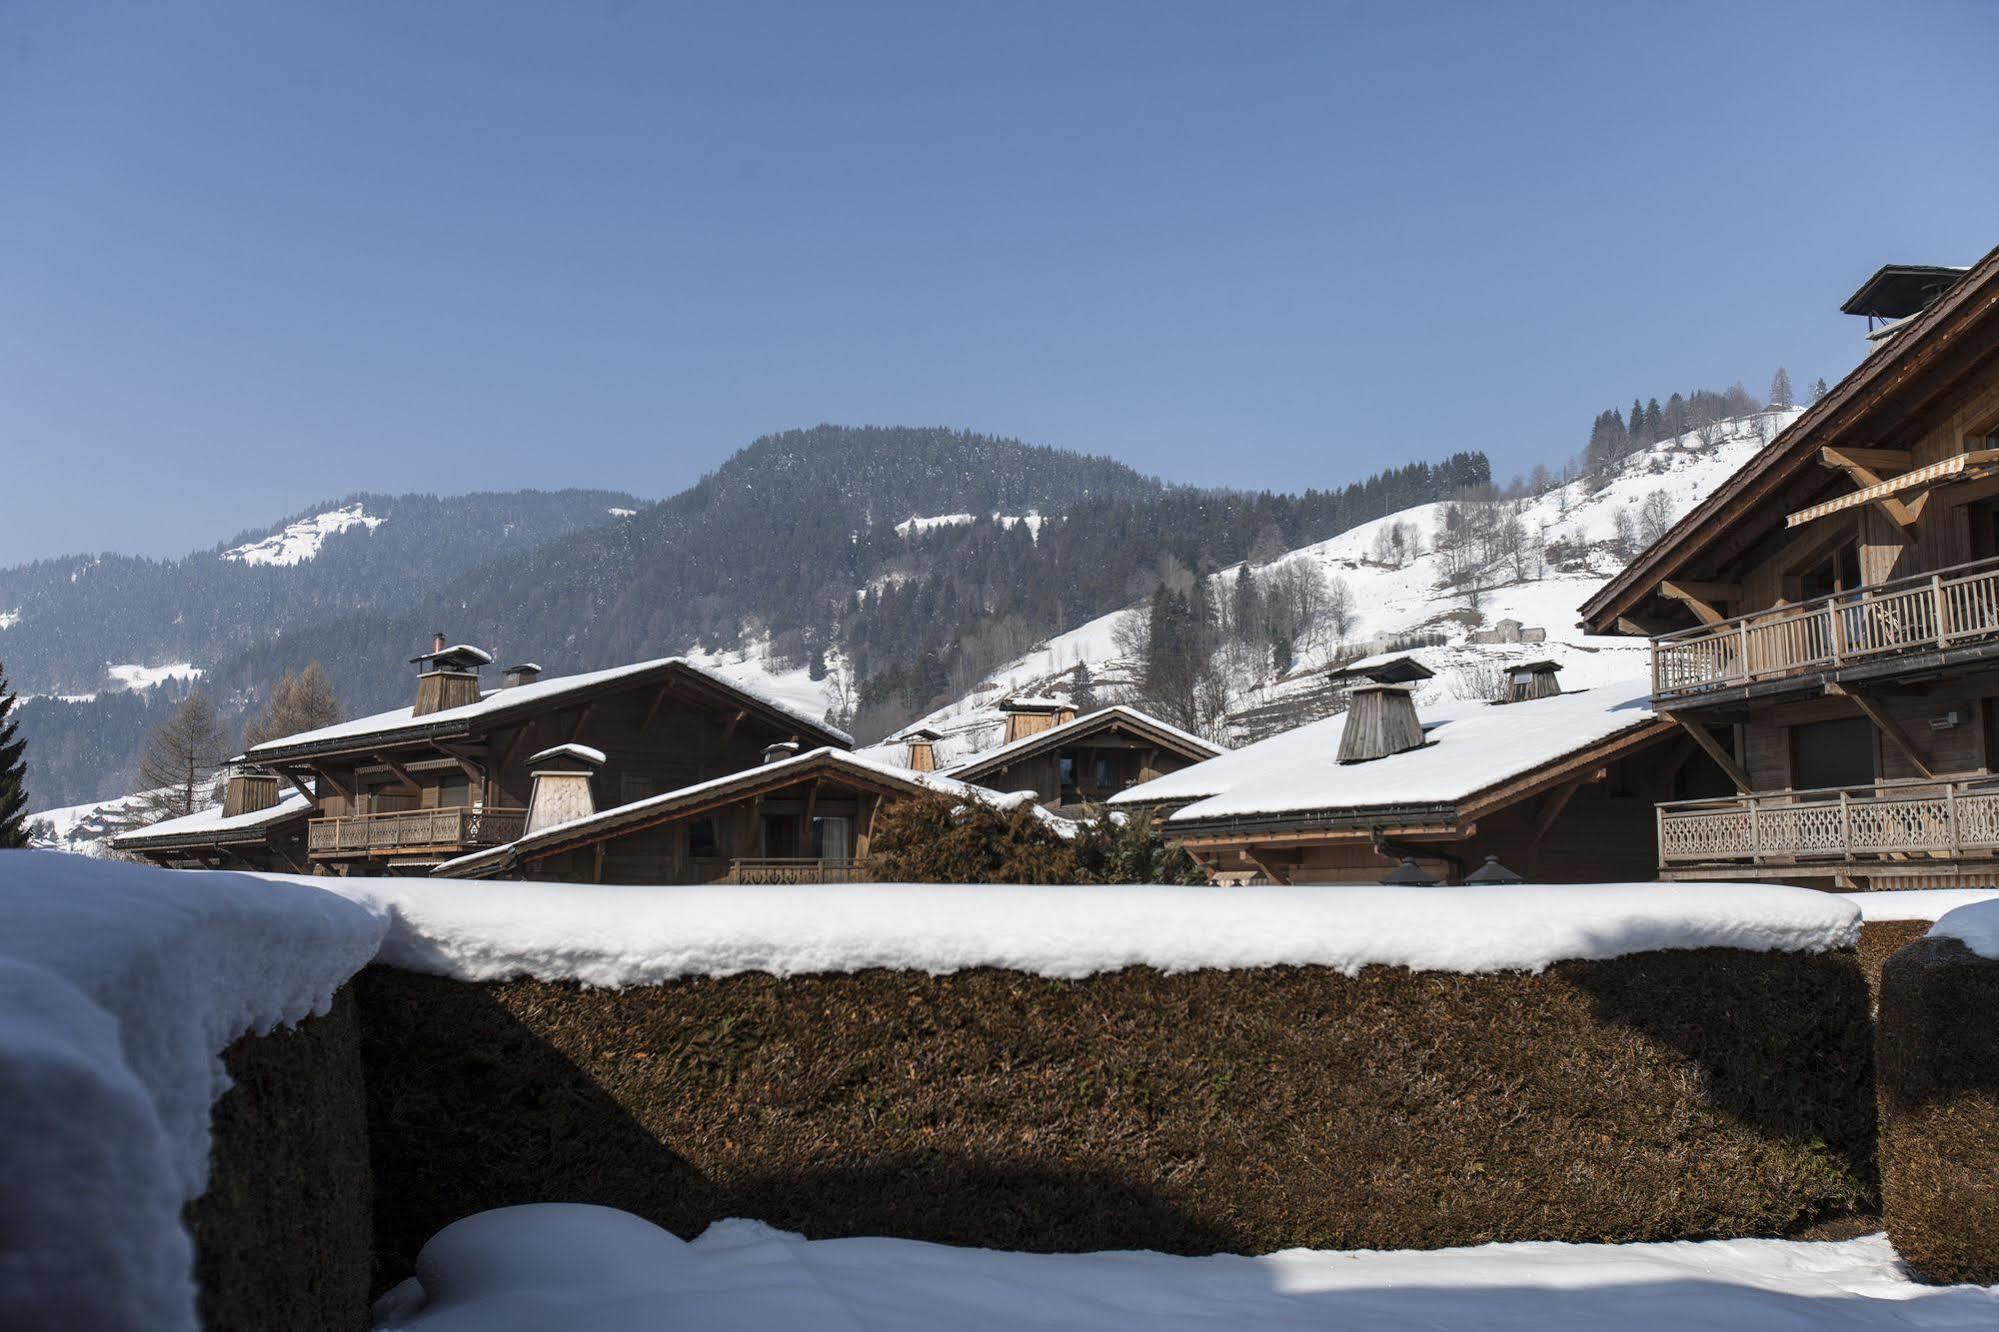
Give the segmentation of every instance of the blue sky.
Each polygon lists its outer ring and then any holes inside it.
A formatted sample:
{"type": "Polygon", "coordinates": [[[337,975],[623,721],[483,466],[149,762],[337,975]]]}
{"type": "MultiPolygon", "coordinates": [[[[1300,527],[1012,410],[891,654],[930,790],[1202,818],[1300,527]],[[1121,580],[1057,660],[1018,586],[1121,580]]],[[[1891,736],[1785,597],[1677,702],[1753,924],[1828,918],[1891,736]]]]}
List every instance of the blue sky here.
{"type": "Polygon", "coordinates": [[[763,432],[819,422],[949,424],[1115,456],[1172,480],[1295,489],[1336,484],[1396,461],[1484,447],[1504,473],[1572,454],[1603,406],[1742,377],[1759,393],[1780,361],[1800,384],[1849,370],[1864,345],[1836,304],[1881,261],[1968,262],[1999,242],[1999,6],[1138,4],[22,4],[0,3],[0,564],[85,549],[174,554],[346,492],[598,485],[668,495],[763,432]]]}

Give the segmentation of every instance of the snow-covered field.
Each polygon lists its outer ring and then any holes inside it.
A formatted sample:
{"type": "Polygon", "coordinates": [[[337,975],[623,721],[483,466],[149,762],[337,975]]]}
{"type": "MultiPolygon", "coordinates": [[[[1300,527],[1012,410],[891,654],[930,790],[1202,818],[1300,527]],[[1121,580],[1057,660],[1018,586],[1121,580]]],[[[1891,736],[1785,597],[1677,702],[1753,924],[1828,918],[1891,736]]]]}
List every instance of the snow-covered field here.
{"type": "MultiPolygon", "coordinates": [[[[896,534],[905,537],[918,536],[938,528],[969,525],[977,520],[977,515],[968,512],[928,516],[913,516],[895,525],[896,534]]],[[[1025,523],[1031,535],[1037,537],[1046,519],[1037,511],[1030,511],[1023,515],[1009,515],[995,511],[988,516],[1004,530],[1025,523]]]]}
{"type": "Polygon", "coordinates": [[[180,662],[151,666],[139,663],[114,664],[107,667],[107,674],[115,688],[123,690],[144,690],[175,680],[191,681],[200,678],[204,672],[189,662],[180,662]]]}
{"type": "Polygon", "coordinates": [[[639,1218],[607,1208],[559,1204],[505,1208],[464,1219],[433,1237],[418,1260],[419,1276],[391,1290],[376,1307],[379,1328],[420,1332],[751,1332],[808,1327],[833,1332],[1020,1332],[1128,1332],[1132,1329],[1352,1329],[1370,1332],[1513,1329],[1523,1332],[1658,1332],[1991,1327],[1999,1322],[1999,1289],[1919,1286],[1905,1277],[1884,1235],[1827,1244],[1760,1239],[1621,1245],[1518,1243],[1429,1251],[1284,1251],[1260,1257],[1176,1257],[1151,1252],[1031,1255],[869,1237],[813,1241],[749,1220],[720,1221],[690,1243],[639,1218]]]}
{"type": "MultiPolygon", "coordinates": [[[[1465,670],[1545,658],[1560,662],[1565,690],[1641,678],[1649,667],[1645,639],[1584,635],[1576,627],[1578,607],[1626,562],[1612,546],[1622,513],[1634,525],[1647,498],[1658,492],[1674,519],[1688,511],[1800,414],[1796,411],[1773,411],[1731,422],[1710,445],[1692,433],[1654,445],[1626,459],[1617,474],[1598,491],[1581,480],[1521,503],[1518,516],[1533,550],[1562,545],[1577,556],[1571,568],[1532,568],[1524,581],[1505,559],[1481,569],[1478,614],[1487,627],[1509,618],[1546,632],[1545,643],[1483,644],[1471,643],[1465,592],[1445,586],[1443,563],[1432,547],[1443,504],[1422,505],[1384,517],[1252,568],[1256,580],[1293,568],[1306,571],[1323,586],[1343,583],[1351,599],[1354,620],[1346,635],[1350,649],[1366,651],[1385,637],[1423,631],[1442,633],[1446,642],[1418,653],[1439,675],[1417,690],[1418,707],[1457,696],[1468,688],[1465,670]],[[1382,534],[1400,524],[1414,534],[1419,552],[1396,567],[1378,558],[1382,534]]],[[[1085,663],[1101,696],[1112,697],[1135,667],[1119,650],[1114,635],[1124,609],[1057,636],[992,674],[966,695],[919,720],[944,735],[936,748],[939,763],[955,763],[999,743],[1004,719],[995,705],[1007,692],[1068,693],[1067,673],[1085,663]]],[[[1317,688],[1338,644],[1298,643],[1297,665],[1282,679],[1263,674],[1231,682],[1231,711],[1277,703],[1317,688]]],[[[1209,597],[1225,605],[1238,565],[1212,576],[1209,597]]]]}
{"type": "Polygon", "coordinates": [[[366,514],[364,505],[357,503],[296,521],[270,536],[223,551],[222,559],[254,566],[292,567],[314,559],[328,537],[358,527],[371,532],[386,520],[366,514]]]}

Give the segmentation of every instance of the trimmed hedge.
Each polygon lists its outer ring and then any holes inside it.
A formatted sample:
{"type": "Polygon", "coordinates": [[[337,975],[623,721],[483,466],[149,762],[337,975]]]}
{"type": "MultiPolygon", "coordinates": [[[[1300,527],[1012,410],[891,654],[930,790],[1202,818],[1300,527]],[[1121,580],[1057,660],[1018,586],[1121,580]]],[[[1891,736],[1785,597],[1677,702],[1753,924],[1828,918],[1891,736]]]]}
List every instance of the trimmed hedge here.
{"type": "Polygon", "coordinates": [[[943,977],[886,971],[780,980],[758,974],[611,992],[527,981],[478,985],[373,968],[358,979],[377,1194],[378,1288],[406,1276],[417,1247],[443,1224],[486,1208],[531,1201],[586,1201],[626,1208],[686,1236],[725,1216],[749,1216],[815,1237],[871,1234],[1044,1252],[1110,1249],[1255,1253],[1286,1247],[1425,1247],[1525,1239],[1605,1241],[1793,1233],[1876,1206],[1870,1000],[1855,957],[1707,950],[1560,964],[1541,975],[1457,976],[1373,967],[1353,979],[1319,967],[1164,975],[1143,967],[1071,982],[987,969],[943,977]]]}
{"type": "Polygon", "coordinates": [[[1979,957],[1954,938],[1924,938],[1895,953],[1883,970],[1879,1021],[1878,1054],[1882,1104],[1881,1165],[1884,1214],[1890,1238],[1912,1273],[1925,1282],[1999,1284],[1999,961],[1979,957]]]}
{"type": "Polygon", "coordinates": [[[1932,922],[1928,920],[1884,920],[1864,922],[1857,950],[1860,965],[1870,990],[1878,1003],[1882,971],[1888,959],[1906,945],[1925,936],[1932,922]]]}
{"type": "Polygon", "coordinates": [[[207,1332],[362,1332],[369,1327],[372,1204],[357,1010],[350,989],[341,990],[328,1015],[306,1019],[294,1028],[240,1038],[223,1053],[234,1085],[215,1105],[212,1117],[213,1144],[209,1190],[185,1210],[195,1244],[201,1318],[207,1332]]]}

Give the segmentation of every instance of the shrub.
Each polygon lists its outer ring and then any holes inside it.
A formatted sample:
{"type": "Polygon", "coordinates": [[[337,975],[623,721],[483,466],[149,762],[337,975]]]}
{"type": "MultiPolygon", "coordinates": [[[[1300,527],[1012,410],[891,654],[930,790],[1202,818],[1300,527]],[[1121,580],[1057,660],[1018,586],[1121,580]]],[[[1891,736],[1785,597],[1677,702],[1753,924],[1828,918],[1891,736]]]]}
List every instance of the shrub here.
{"type": "Polygon", "coordinates": [[[1115,811],[1097,806],[1081,822],[1073,848],[1078,882],[1094,884],[1208,884],[1209,876],[1183,848],[1168,845],[1160,835],[1153,811],[1150,807],[1115,811]]]}
{"type": "Polygon", "coordinates": [[[1075,854],[1030,805],[1022,803],[1004,811],[980,802],[960,805],[941,799],[900,801],[881,810],[869,848],[874,876],[885,882],[1049,884],[1074,883],[1077,874],[1075,854]]]}

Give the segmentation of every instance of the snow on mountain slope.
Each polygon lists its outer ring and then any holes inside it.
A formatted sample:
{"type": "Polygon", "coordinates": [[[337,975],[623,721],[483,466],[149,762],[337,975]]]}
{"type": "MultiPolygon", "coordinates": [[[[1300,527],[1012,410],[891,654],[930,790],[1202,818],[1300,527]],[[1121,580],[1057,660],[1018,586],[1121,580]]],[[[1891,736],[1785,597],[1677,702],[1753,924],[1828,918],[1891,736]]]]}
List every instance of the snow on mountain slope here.
{"type": "Polygon", "coordinates": [[[116,688],[127,690],[140,690],[149,689],[172,680],[196,680],[204,674],[203,670],[186,661],[156,666],[133,663],[111,665],[107,667],[107,674],[116,688]]]}
{"type": "MultiPolygon", "coordinates": [[[[1433,540],[1447,505],[1431,503],[1393,514],[1252,567],[1252,581],[1263,581],[1291,567],[1306,570],[1324,589],[1343,583],[1351,599],[1352,621],[1340,643],[1323,624],[1294,645],[1296,666],[1282,677],[1252,670],[1230,681],[1229,721],[1209,728],[1215,741],[1245,739],[1244,718],[1262,711],[1277,716],[1323,688],[1326,666],[1388,648],[1400,636],[1425,633],[1443,641],[1414,649],[1438,675],[1418,690],[1417,704],[1473,694],[1496,667],[1541,658],[1560,662],[1565,690],[1638,679],[1646,673],[1648,645],[1638,638],[1585,636],[1576,627],[1578,607],[1629,560],[1619,522],[1641,531],[1641,513],[1654,494],[1653,518],[1677,519],[1729,477],[1802,412],[1770,411],[1726,423],[1703,440],[1695,431],[1633,454],[1600,490],[1581,479],[1518,503],[1516,516],[1525,532],[1529,578],[1507,557],[1478,568],[1475,611],[1465,586],[1450,586],[1433,540]],[[1543,642],[1474,643],[1470,634],[1509,619],[1546,633],[1543,642]],[[1415,541],[1399,564],[1383,550],[1385,535],[1400,526],[1415,541]]],[[[919,720],[942,734],[935,750],[941,766],[997,746],[1004,729],[998,701],[1009,693],[1069,694],[1076,665],[1086,665],[1100,702],[1114,700],[1131,681],[1135,665],[1116,645],[1116,627],[1135,607],[1105,615],[1053,638],[993,674],[966,695],[919,720]]],[[[1240,565],[1209,576],[1210,602],[1225,605],[1240,565]]],[[[900,762],[903,746],[883,743],[870,752],[900,762]]]]}
{"type": "Polygon", "coordinates": [[[19,608],[6,611],[0,611],[0,630],[5,630],[20,622],[24,612],[19,608]]]}
{"type": "Polygon", "coordinates": [[[143,820],[140,814],[148,795],[143,793],[43,811],[29,815],[30,846],[36,849],[62,851],[92,856],[104,854],[110,837],[143,820]]]}
{"type": "Polygon", "coordinates": [[[315,558],[327,537],[359,527],[369,532],[380,526],[385,519],[368,515],[359,502],[294,522],[273,535],[224,551],[221,558],[254,566],[293,567],[315,558]]]}
{"type": "MultiPolygon", "coordinates": [[[[922,517],[914,516],[895,525],[896,534],[905,537],[922,534],[937,528],[968,525],[976,521],[977,515],[967,512],[922,517]]],[[[1031,535],[1038,537],[1039,530],[1047,519],[1037,511],[1031,510],[1025,515],[1011,515],[994,512],[989,517],[1002,528],[1009,529],[1018,524],[1026,524],[1031,535]]]]}
{"type": "Polygon", "coordinates": [[[777,668],[769,661],[769,638],[765,636],[745,636],[743,647],[713,652],[697,647],[681,654],[688,662],[712,670],[741,685],[813,717],[844,716],[852,710],[848,665],[837,649],[826,652],[827,674],[815,681],[807,667],[777,668]]]}

